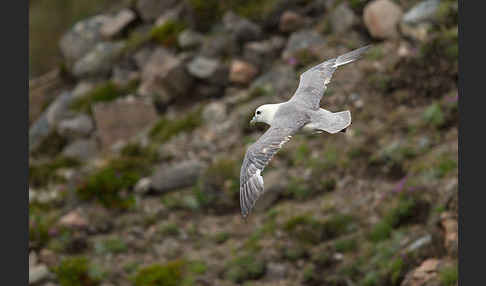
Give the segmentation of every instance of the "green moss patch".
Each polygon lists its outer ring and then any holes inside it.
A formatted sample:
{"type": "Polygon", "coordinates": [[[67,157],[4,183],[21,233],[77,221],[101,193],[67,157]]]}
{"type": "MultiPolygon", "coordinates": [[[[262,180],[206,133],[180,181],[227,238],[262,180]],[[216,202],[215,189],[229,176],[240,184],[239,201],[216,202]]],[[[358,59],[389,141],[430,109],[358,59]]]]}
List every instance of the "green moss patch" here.
{"type": "Polygon", "coordinates": [[[349,231],[352,221],[354,220],[352,216],[340,214],[337,214],[324,221],[320,221],[313,218],[309,215],[302,215],[294,217],[289,220],[284,224],[283,229],[293,237],[304,243],[314,244],[326,240],[335,238],[349,231]]]}
{"type": "Polygon", "coordinates": [[[207,168],[200,178],[196,187],[194,187],[193,192],[200,206],[205,209],[210,209],[217,212],[224,212],[234,210],[239,204],[239,170],[241,162],[231,159],[223,158],[217,160],[207,168]]]}
{"type": "Polygon", "coordinates": [[[55,272],[58,280],[61,286],[87,286],[98,285],[99,281],[90,273],[90,266],[87,258],[83,257],[72,257],[63,260],[58,267],[55,268],[55,272]]]}
{"type": "Polygon", "coordinates": [[[82,184],[77,188],[76,192],[79,197],[86,200],[95,199],[103,205],[107,207],[127,208],[133,205],[133,197],[129,192],[142,176],[148,175],[151,170],[151,165],[156,162],[157,156],[152,150],[139,147],[128,146],[121,153],[120,157],[112,160],[104,167],[97,170],[86,178],[82,184]],[[126,191],[125,195],[122,195],[122,191],[126,191]]]}
{"type": "Polygon", "coordinates": [[[151,30],[150,35],[151,39],[159,43],[168,47],[177,46],[177,38],[180,32],[184,30],[186,26],[184,23],[177,20],[173,20],[169,19],[163,24],[159,26],[156,26],[151,30]]]}
{"type": "Polygon", "coordinates": [[[231,281],[235,283],[241,283],[248,280],[253,280],[257,279],[261,277],[265,274],[266,267],[264,261],[257,257],[252,254],[246,254],[235,258],[228,263],[225,268],[224,274],[224,278],[231,281]]]}
{"type": "Polygon", "coordinates": [[[172,137],[182,132],[186,132],[191,131],[201,125],[202,120],[201,117],[201,113],[200,109],[190,113],[182,118],[173,120],[165,118],[161,118],[153,127],[150,132],[150,136],[155,140],[162,143],[168,140],[172,137]]]}
{"type": "Polygon", "coordinates": [[[62,178],[57,175],[56,171],[62,168],[70,168],[77,167],[81,164],[78,160],[71,158],[64,157],[60,156],[49,162],[37,165],[29,165],[29,186],[36,188],[46,186],[49,182],[54,181],[62,181],[62,178]]]}
{"type": "Polygon", "coordinates": [[[458,280],[458,269],[457,264],[455,264],[451,266],[442,267],[444,268],[440,269],[439,276],[441,282],[446,286],[451,286],[456,285],[456,284],[458,280]]]}
{"type": "Polygon", "coordinates": [[[195,279],[198,275],[204,274],[207,270],[207,265],[202,261],[189,261],[181,259],[177,259],[164,264],[155,264],[139,269],[136,274],[131,278],[135,286],[177,286],[194,285],[195,279]]]}
{"type": "Polygon", "coordinates": [[[75,101],[73,103],[71,107],[72,109],[77,111],[90,113],[92,104],[99,102],[105,102],[112,101],[122,96],[130,93],[135,91],[138,85],[138,81],[133,81],[124,86],[119,86],[109,80],[98,85],[92,90],[75,101]]]}

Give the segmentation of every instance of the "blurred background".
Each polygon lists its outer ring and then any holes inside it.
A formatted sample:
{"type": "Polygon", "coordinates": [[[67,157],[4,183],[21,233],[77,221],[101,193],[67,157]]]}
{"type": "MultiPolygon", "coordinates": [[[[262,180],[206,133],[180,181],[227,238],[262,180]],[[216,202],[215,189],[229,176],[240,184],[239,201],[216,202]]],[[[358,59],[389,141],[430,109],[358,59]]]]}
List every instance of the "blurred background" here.
{"type": "Polygon", "coordinates": [[[458,99],[458,2],[446,0],[184,0],[75,1],[59,0],[30,0],[29,32],[29,283],[33,285],[65,286],[78,285],[323,285],[348,286],[403,285],[457,285],[458,99]],[[249,121],[258,105],[288,100],[296,89],[300,73],[314,65],[370,43],[374,47],[360,60],[336,70],[320,105],[331,111],[350,110],[354,121],[346,133],[294,136],[263,171],[266,191],[246,223],[239,215],[239,172],[246,148],[267,130],[265,125],[249,126],[249,121]]]}

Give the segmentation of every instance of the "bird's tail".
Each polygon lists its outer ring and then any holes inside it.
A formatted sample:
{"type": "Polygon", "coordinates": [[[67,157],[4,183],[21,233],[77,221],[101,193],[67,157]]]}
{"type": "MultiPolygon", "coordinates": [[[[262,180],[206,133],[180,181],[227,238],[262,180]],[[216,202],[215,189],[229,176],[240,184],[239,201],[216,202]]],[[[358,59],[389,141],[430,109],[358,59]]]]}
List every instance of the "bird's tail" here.
{"type": "Polygon", "coordinates": [[[364,52],[365,52],[371,48],[371,45],[366,45],[368,46],[365,46],[342,55],[336,58],[336,60],[333,67],[337,67],[354,61],[360,59],[364,52]]]}

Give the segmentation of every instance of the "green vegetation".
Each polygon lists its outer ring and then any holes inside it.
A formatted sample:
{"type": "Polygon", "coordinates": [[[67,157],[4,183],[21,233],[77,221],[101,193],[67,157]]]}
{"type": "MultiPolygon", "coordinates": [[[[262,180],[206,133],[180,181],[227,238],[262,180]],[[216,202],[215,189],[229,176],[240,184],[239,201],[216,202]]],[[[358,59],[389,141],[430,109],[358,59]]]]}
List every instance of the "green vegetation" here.
{"type": "Polygon", "coordinates": [[[104,82],[98,85],[92,90],[75,101],[71,106],[73,110],[90,113],[91,111],[91,107],[93,103],[100,102],[105,102],[112,101],[122,96],[134,91],[138,85],[138,81],[134,81],[130,82],[126,85],[121,87],[110,81],[104,82]]]}
{"type": "Polygon", "coordinates": [[[96,252],[101,254],[112,253],[116,254],[117,253],[122,253],[127,251],[128,247],[125,242],[121,239],[117,237],[112,237],[107,239],[106,239],[95,244],[95,250],[96,252]]]}
{"type": "Polygon", "coordinates": [[[127,145],[121,152],[121,156],[112,160],[105,166],[99,169],[87,177],[81,185],[77,188],[76,192],[81,199],[95,199],[105,206],[108,207],[129,208],[133,203],[133,196],[129,194],[122,195],[122,191],[130,191],[142,176],[147,175],[150,171],[150,167],[157,159],[157,155],[152,150],[135,145],[127,145]]]}
{"type": "Polygon", "coordinates": [[[174,136],[182,132],[187,132],[191,131],[196,128],[201,124],[201,111],[199,108],[198,110],[191,112],[183,118],[171,120],[166,118],[161,118],[150,131],[150,136],[155,140],[161,143],[165,142],[174,136]]]}
{"type": "Polygon", "coordinates": [[[280,0],[232,0],[224,2],[225,10],[232,10],[239,15],[254,21],[261,21],[265,19],[272,12],[273,12],[280,0]]]}
{"type": "Polygon", "coordinates": [[[131,278],[136,286],[185,286],[194,285],[195,278],[197,275],[204,274],[207,270],[207,265],[202,261],[190,261],[179,259],[168,262],[163,265],[159,264],[155,264],[139,269],[136,274],[131,278]]]}
{"type": "Polygon", "coordinates": [[[312,189],[307,186],[305,180],[304,180],[300,178],[292,178],[289,183],[288,186],[285,191],[285,195],[291,198],[294,198],[298,200],[304,200],[309,198],[315,193],[312,189]]]}
{"type": "Polygon", "coordinates": [[[85,286],[98,285],[99,283],[98,279],[94,278],[92,274],[89,273],[90,266],[87,259],[84,257],[69,257],[71,258],[64,259],[59,266],[55,268],[55,272],[61,286],[85,286]]]}
{"type": "Polygon", "coordinates": [[[62,178],[57,175],[56,171],[62,168],[70,168],[79,166],[80,162],[78,160],[71,158],[59,156],[49,162],[37,165],[29,165],[29,186],[36,188],[46,186],[49,182],[54,181],[62,181],[62,178]]]}
{"type": "Polygon", "coordinates": [[[457,263],[453,265],[445,267],[440,270],[439,275],[441,281],[444,286],[451,286],[456,285],[456,284],[458,280],[458,270],[457,263]]]}
{"type": "Polygon", "coordinates": [[[66,146],[68,142],[66,138],[63,137],[55,130],[49,134],[40,144],[32,154],[33,157],[42,156],[53,157],[57,155],[66,146]]]}
{"type": "Polygon", "coordinates": [[[293,237],[302,242],[311,244],[318,243],[322,241],[335,238],[346,233],[351,225],[354,218],[348,215],[337,214],[324,221],[319,221],[308,215],[304,214],[304,215],[297,216],[290,219],[285,223],[283,229],[293,237]]]}
{"type": "Polygon", "coordinates": [[[345,253],[346,252],[355,251],[357,248],[357,243],[356,239],[352,238],[348,238],[350,239],[341,239],[335,242],[334,246],[336,250],[336,251],[345,253]]]}
{"type": "Polygon", "coordinates": [[[222,244],[227,241],[230,237],[230,234],[227,232],[222,231],[217,233],[213,236],[213,241],[218,244],[222,244]]]}
{"type": "Polygon", "coordinates": [[[384,53],[381,47],[380,46],[376,46],[374,47],[373,47],[367,52],[366,57],[367,58],[374,61],[378,61],[384,58],[384,53]]]}
{"type": "Polygon", "coordinates": [[[198,29],[205,31],[209,29],[218,19],[221,19],[223,13],[222,8],[220,5],[221,1],[215,0],[187,0],[188,3],[195,13],[195,18],[198,25],[198,29]]]}
{"type": "Polygon", "coordinates": [[[178,236],[180,233],[179,227],[176,224],[172,223],[167,223],[169,224],[165,224],[159,228],[159,231],[162,235],[167,236],[178,236]]]}
{"type": "Polygon", "coordinates": [[[314,65],[320,62],[321,60],[315,53],[307,49],[302,49],[298,51],[293,55],[297,61],[297,69],[302,70],[302,72],[314,65]]]}
{"type": "Polygon", "coordinates": [[[217,160],[207,168],[197,184],[193,189],[193,193],[200,206],[203,208],[210,208],[216,211],[224,211],[233,209],[238,204],[239,184],[239,175],[240,161],[224,158],[217,160]]]}
{"type": "Polygon", "coordinates": [[[283,256],[284,258],[294,262],[307,256],[307,253],[306,248],[299,245],[293,246],[293,245],[289,247],[285,246],[284,245],[283,252],[283,256]]]}
{"type": "Polygon", "coordinates": [[[416,210],[418,205],[416,199],[410,196],[403,195],[399,197],[397,205],[389,210],[382,219],[382,220],[373,227],[368,237],[373,241],[378,242],[389,238],[393,229],[404,223],[415,215],[416,210]]]}
{"type": "Polygon", "coordinates": [[[181,260],[175,260],[168,263],[164,265],[156,264],[140,269],[135,276],[133,280],[136,286],[156,286],[160,285],[167,286],[178,286],[183,280],[183,274],[185,263],[185,261],[181,260]]]}
{"type": "Polygon", "coordinates": [[[29,242],[35,247],[40,247],[45,246],[49,239],[49,229],[56,223],[59,216],[57,212],[50,211],[47,207],[36,205],[38,204],[29,204],[29,242]]]}
{"type": "Polygon", "coordinates": [[[225,267],[224,277],[229,280],[233,281],[235,283],[240,283],[248,280],[252,280],[257,279],[263,276],[265,272],[266,268],[265,264],[261,259],[257,257],[252,254],[245,254],[231,260],[225,267]]]}
{"type": "Polygon", "coordinates": [[[177,45],[177,38],[180,32],[184,30],[187,25],[182,22],[175,20],[169,19],[163,24],[159,26],[155,26],[150,33],[150,37],[155,41],[159,43],[169,47],[177,45]]]}
{"type": "Polygon", "coordinates": [[[437,128],[441,127],[444,123],[445,122],[445,118],[440,105],[439,103],[434,103],[428,107],[423,113],[423,117],[426,123],[431,125],[432,126],[437,128]]]}

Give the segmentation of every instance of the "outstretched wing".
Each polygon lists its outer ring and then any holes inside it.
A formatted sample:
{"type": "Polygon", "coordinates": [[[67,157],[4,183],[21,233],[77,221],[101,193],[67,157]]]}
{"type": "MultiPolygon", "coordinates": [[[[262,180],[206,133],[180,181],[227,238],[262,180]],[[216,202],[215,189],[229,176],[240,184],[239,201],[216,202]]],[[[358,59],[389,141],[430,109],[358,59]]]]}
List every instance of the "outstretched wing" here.
{"type": "Polygon", "coordinates": [[[326,86],[330,81],[335,70],[340,66],[354,61],[360,58],[363,53],[369,49],[372,45],[368,45],[337,57],[326,61],[309,69],[300,75],[300,80],[299,85],[294,95],[290,100],[298,103],[308,108],[315,110],[319,109],[320,101],[326,89],[326,86]]]}
{"type": "Polygon", "coordinates": [[[280,149],[284,143],[288,142],[293,134],[301,127],[297,126],[294,128],[271,127],[253,144],[248,149],[245,155],[240,173],[240,203],[242,216],[246,218],[254,206],[256,201],[264,193],[264,184],[262,175],[260,174],[272,158],[280,149]]]}

